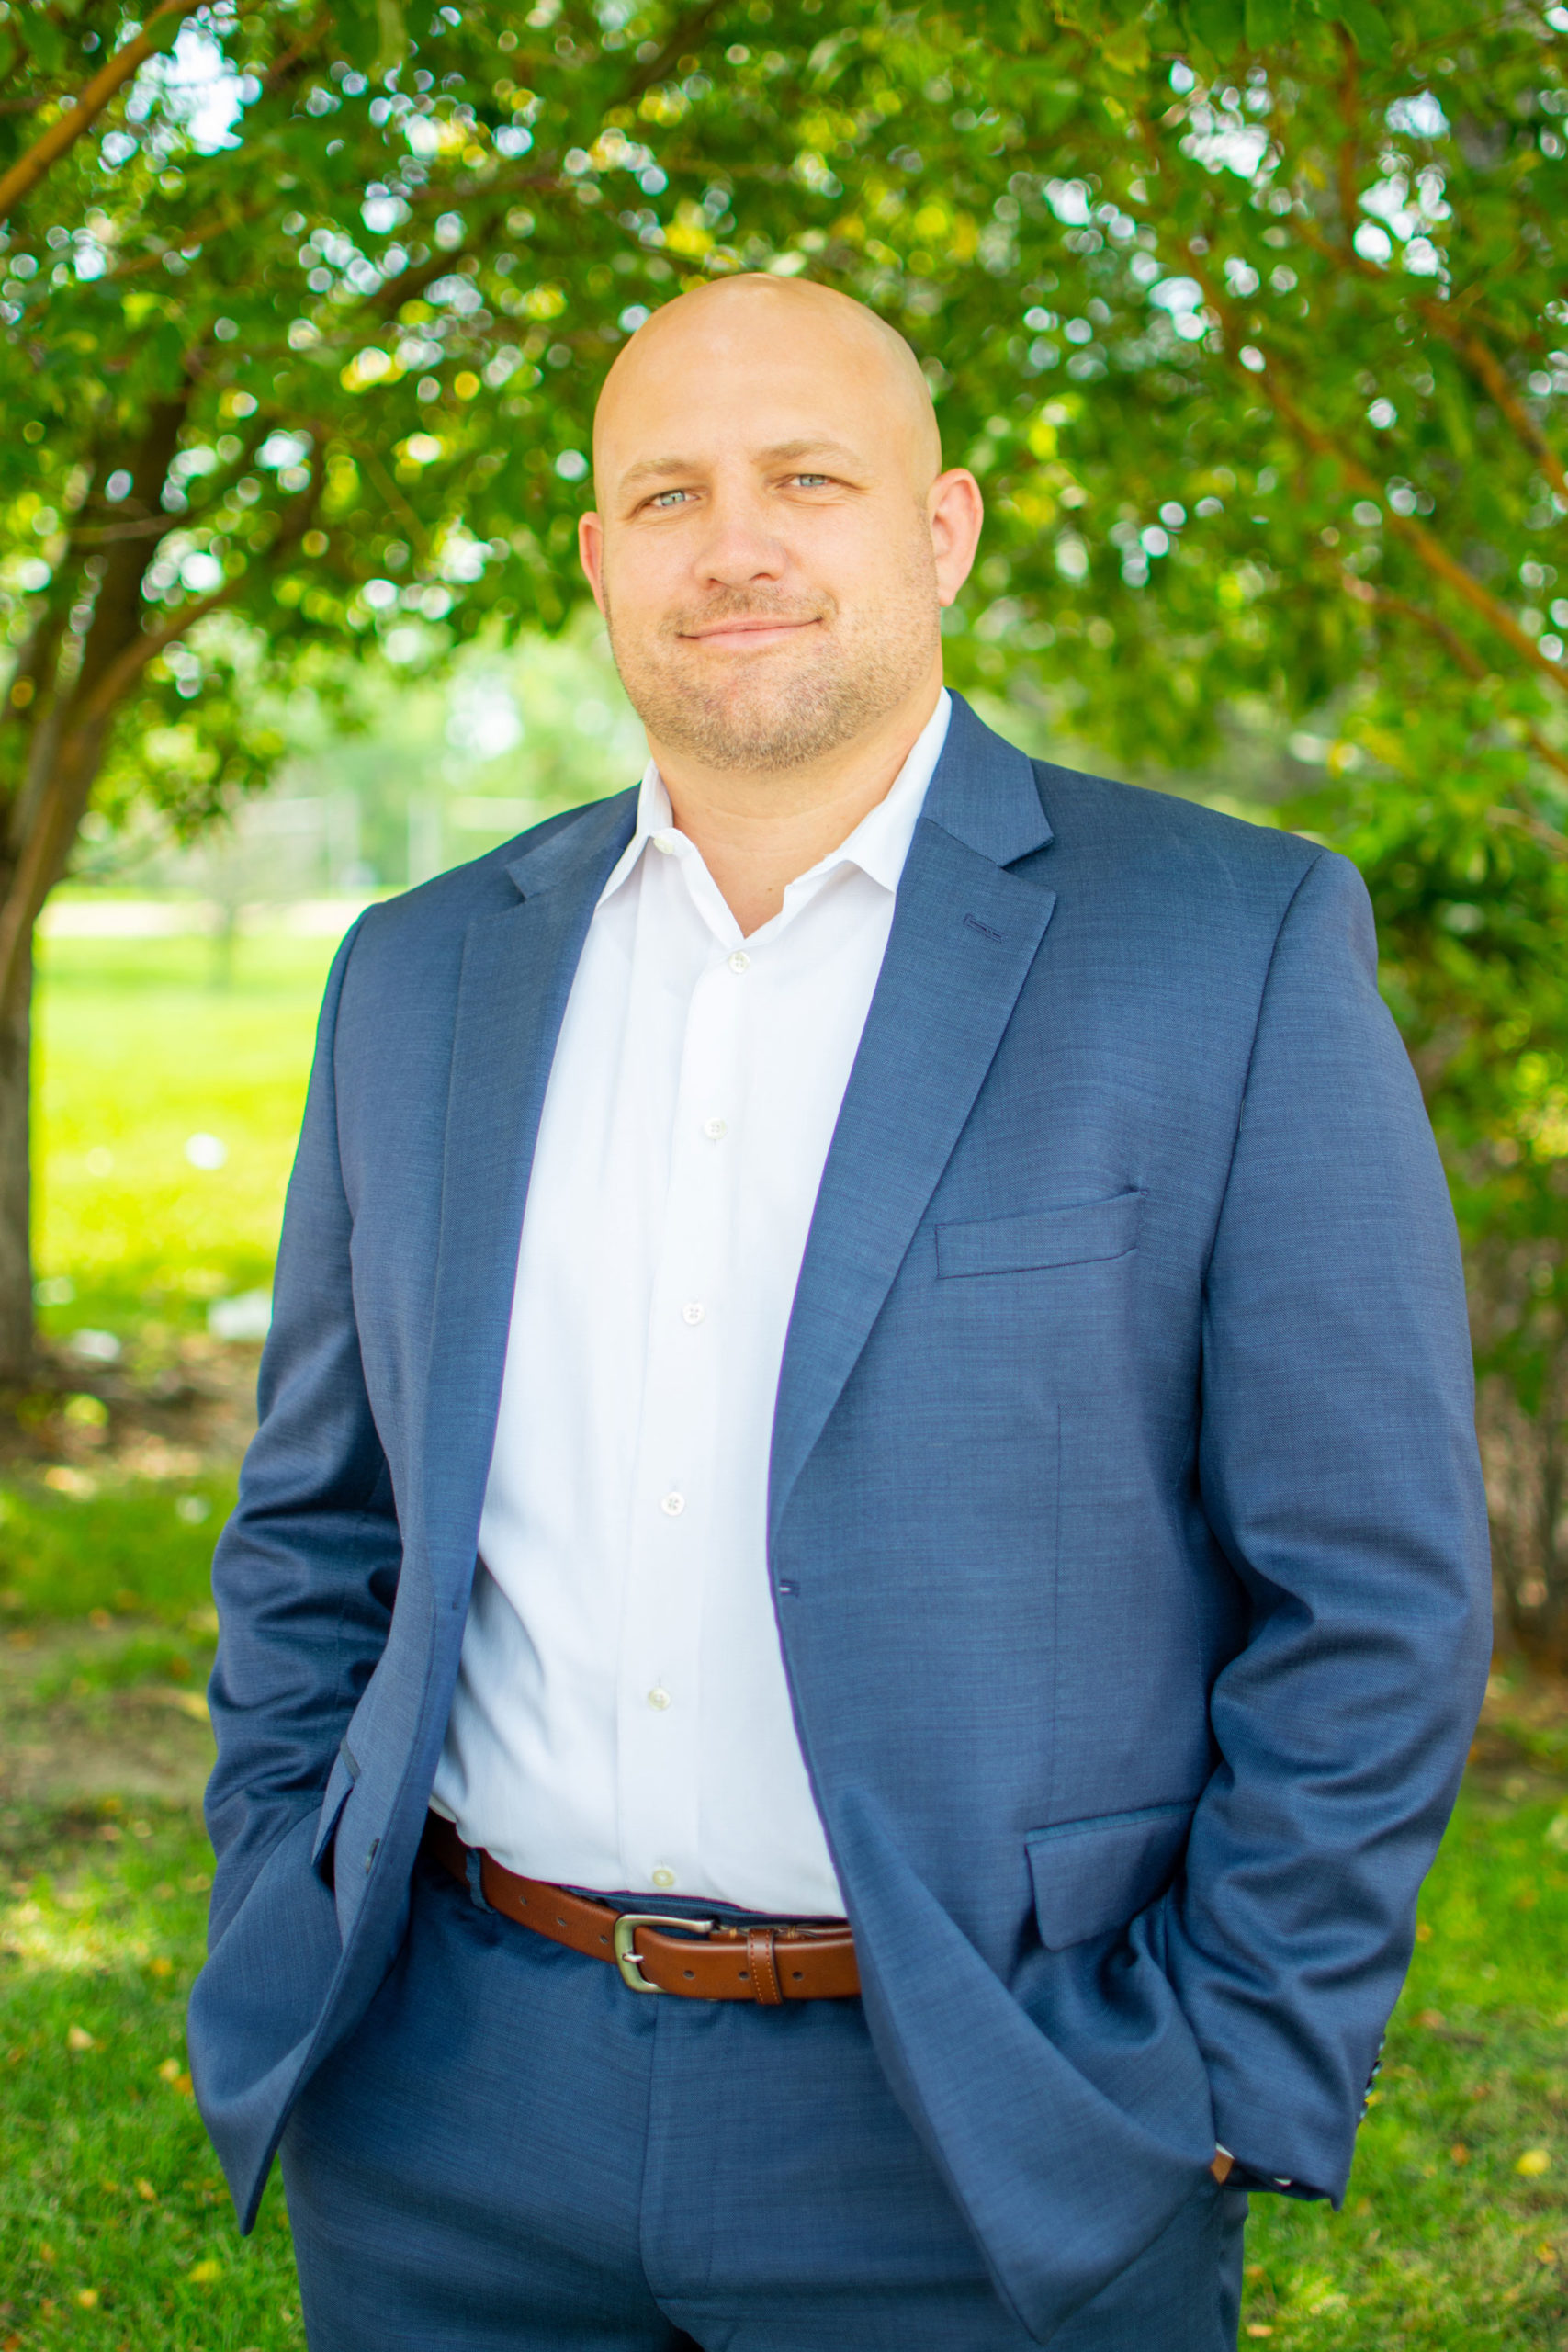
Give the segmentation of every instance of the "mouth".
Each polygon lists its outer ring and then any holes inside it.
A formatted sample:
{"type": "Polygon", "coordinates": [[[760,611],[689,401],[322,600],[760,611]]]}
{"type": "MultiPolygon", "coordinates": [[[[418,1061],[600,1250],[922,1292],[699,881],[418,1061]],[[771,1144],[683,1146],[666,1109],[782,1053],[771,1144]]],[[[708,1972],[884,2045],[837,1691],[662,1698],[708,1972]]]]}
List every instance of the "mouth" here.
{"type": "Polygon", "coordinates": [[[788,642],[804,632],[821,625],[816,616],[797,620],[784,620],[763,617],[722,621],[706,628],[680,631],[681,640],[722,651],[753,652],[788,642]]]}

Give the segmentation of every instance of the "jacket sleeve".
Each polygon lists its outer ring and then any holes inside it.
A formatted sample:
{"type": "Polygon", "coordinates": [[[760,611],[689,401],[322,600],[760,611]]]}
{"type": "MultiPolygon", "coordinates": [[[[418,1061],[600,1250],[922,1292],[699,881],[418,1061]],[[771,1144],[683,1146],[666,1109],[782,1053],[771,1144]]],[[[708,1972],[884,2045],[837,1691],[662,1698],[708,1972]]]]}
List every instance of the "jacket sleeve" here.
{"type": "Polygon", "coordinates": [[[337,1010],[359,925],[340,947],[326,989],[300,1141],[288,1190],[275,1285],[274,1319],[261,1364],[258,1430],[243,1464],[237,1507],[218,1544],[212,1576],[220,1634],[209,1698],[219,1753],[205,1801],[217,1860],[209,1939],[215,1945],[277,1840],[321,1802],[343,1731],[386,1641],[402,1554],[389,1473],[370,1410],[361,1363],[351,1283],[349,1209],[340,1165],[333,1060],[337,1010]]]}
{"type": "Polygon", "coordinates": [[[1200,1474],[1205,1512],[1252,1604],[1248,1641],[1215,1680],[1210,1704],[1219,1762],[1196,1814],[1183,1881],[1168,1905],[1167,1965],[1211,2071],[1218,2139],[1252,2173],[1341,2196],[1368,2082],[1411,1954],[1416,1894],[1448,1820],[1483,1692],[1489,1652],[1489,1565],[1461,1265],[1444,1176],[1409,1059],[1378,992],[1372,914],[1360,877],[1346,860],[1325,853],[1303,876],[1279,933],[1263,996],[1234,1158],[1206,1280],[1200,1474]]]}

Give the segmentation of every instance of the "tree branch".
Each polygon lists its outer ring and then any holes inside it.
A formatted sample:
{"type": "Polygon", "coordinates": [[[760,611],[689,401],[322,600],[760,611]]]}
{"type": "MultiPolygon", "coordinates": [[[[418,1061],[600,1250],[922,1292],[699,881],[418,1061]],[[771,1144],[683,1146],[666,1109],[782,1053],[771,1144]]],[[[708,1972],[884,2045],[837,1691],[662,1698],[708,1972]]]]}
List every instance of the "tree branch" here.
{"type": "Polygon", "coordinates": [[[621,104],[632,102],[659,82],[668,71],[705,33],[714,17],[720,14],[726,0],[704,0],[675,25],[659,52],[629,78],[621,104]]]}
{"type": "Polygon", "coordinates": [[[215,610],[231,603],[258,569],[267,571],[301,539],[313,522],[323,484],[319,471],[310,486],[300,493],[269,545],[240,572],[219,588],[180,605],[163,625],[151,629],[141,628],[103,669],[90,693],[82,699],[76,718],[88,726],[105,721],[131,682],[162,652],[215,610]]]}
{"type": "Polygon", "coordinates": [[[1260,393],[1305,447],[1337,464],[1343,482],[1377,503],[1390,532],[1406,541],[1426,571],[1465,602],[1532,667],[1561,690],[1568,691],[1568,666],[1550,660],[1504,605],[1416,517],[1398,514],[1389,506],[1383,486],[1361,461],[1341,447],[1332,433],[1311,417],[1287,387],[1278,360],[1269,356],[1261,372],[1241,371],[1237,350],[1243,337],[1240,316],[1227,294],[1218,288],[1201,257],[1192,256],[1187,266],[1225,328],[1225,356],[1232,370],[1249,390],[1260,393]]]}
{"type": "Polygon", "coordinates": [[[1568,470],[1521,400],[1494,352],[1476,336],[1434,315],[1442,306],[1423,302],[1418,306],[1472,368],[1520,439],[1537,458],[1560,500],[1568,505],[1568,470]]]}
{"type": "MultiPolygon", "coordinates": [[[[1450,306],[1429,297],[1417,297],[1412,306],[1441,339],[1448,343],[1476,377],[1522,442],[1541,465],[1559,498],[1568,504],[1568,470],[1517,393],[1499,358],[1473,329],[1452,315],[1450,306]]],[[[1303,242],[1334,265],[1350,268],[1358,277],[1388,285],[1388,274],[1382,266],[1326,239],[1309,219],[1295,223],[1303,242]]]]}
{"type": "Polygon", "coordinates": [[[75,101],[0,178],[0,221],[5,219],[95,120],[147,59],[167,44],[152,28],[172,17],[181,19],[191,15],[203,0],[160,0],[141,30],[106,62],[75,101]]]}
{"type": "MultiPolygon", "coordinates": [[[[1435,638],[1452,662],[1468,676],[1478,681],[1489,674],[1486,664],[1472,647],[1438,615],[1412,602],[1382,590],[1350,573],[1342,571],[1343,584],[1355,600],[1409,621],[1435,638]]],[[[1527,720],[1524,737],[1536,757],[1568,780],[1568,757],[1527,720]]],[[[1568,839],[1529,810],[1514,809],[1508,820],[1528,824],[1537,839],[1561,855],[1568,855],[1568,839]]]]}
{"type": "Polygon", "coordinates": [[[1568,690],[1568,667],[1549,659],[1505,606],[1417,519],[1392,511],[1377,478],[1309,416],[1283,384],[1278,368],[1271,361],[1259,375],[1247,375],[1248,386],[1261,390],[1280,417],[1314,454],[1326,457],[1337,465],[1343,481],[1378,503],[1389,530],[1409,545],[1425,569],[1461,598],[1530,665],[1561,690],[1568,690]]]}
{"type": "Polygon", "coordinates": [[[1336,156],[1337,186],[1346,245],[1349,248],[1356,226],[1360,205],[1356,178],[1359,154],[1358,110],[1358,56],[1354,42],[1342,23],[1335,27],[1340,41],[1343,67],[1337,93],[1344,134],[1336,156]]]}

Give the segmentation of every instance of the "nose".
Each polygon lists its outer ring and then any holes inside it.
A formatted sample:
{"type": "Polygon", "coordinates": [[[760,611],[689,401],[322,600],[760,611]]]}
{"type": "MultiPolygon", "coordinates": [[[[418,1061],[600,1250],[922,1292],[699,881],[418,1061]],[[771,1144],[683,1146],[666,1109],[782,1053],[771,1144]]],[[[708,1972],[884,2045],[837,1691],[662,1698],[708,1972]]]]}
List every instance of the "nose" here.
{"type": "Polygon", "coordinates": [[[788,553],[761,502],[750,485],[716,484],[708,510],[708,526],[694,552],[695,566],[704,587],[729,589],[779,582],[789,568],[788,553]]]}

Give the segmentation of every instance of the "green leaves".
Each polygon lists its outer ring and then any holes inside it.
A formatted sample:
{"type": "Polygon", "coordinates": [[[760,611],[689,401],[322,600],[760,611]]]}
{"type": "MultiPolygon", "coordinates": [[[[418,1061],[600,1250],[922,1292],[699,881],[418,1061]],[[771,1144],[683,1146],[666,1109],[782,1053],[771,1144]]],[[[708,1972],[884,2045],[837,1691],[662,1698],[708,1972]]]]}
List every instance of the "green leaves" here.
{"type": "Polygon", "coordinates": [[[1245,0],[1245,37],[1249,48],[1263,51],[1283,45],[1292,36],[1298,11],[1291,0],[1245,0]]]}
{"type": "MultiPolygon", "coordinates": [[[[559,625],[581,597],[572,536],[587,489],[559,459],[587,448],[597,384],[637,320],[688,285],[736,268],[803,269],[875,305],[927,365],[950,458],[982,465],[990,516],[980,564],[946,640],[953,677],[1055,741],[1087,742],[1133,772],[1201,775],[1247,805],[1286,799],[1315,831],[1356,843],[1395,931],[1408,1035],[1467,1038],[1429,1081],[1454,1166],[1508,1119],[1491,990],[1531,990],[1533,1035],[1568,1035],[1568,1011],[1549,971],[1561,915],[1547,837],[1563,829],[1561,701],[1497,622],[1568,639],[1565,517],[1534,436],[1563,449],[1564,85],[1560,53],[1489,0],[1431,0],[1391,13],[1365,0],[1065,0],[932,7],[893,18],[874,1],[728,0],[706,16],[646,4],[618,25],[581,0],[516,17],[359,0],[329,13],[269,0],[222,34],[234,113],[203,114],[150,68],[42,184],[0,252],[0,398],[46,435],[0,444],[0,612],[15,650],[49,643],[59,664],[0,734],[0,786],[15,788],[34,725],[70,682],[72,615],[94,610],[110,563],[130,571],[115,744],[101,788],[125,808],[150,791],[189,826],[268,772],[254,716],[265,688],[319,674],[365,648],[419,669],[479,631],[559,625]],[[1454,930],[1454,874],[1479,854],[1488,887],[1527,913],[1507,935],[1454,930]],[[160,413],[178,412],[164,469],[145,495],[119,484],[160,413]],[[213,757],[161,764],[140,747],[194,728],[213,757]]],[[[20,74],[25,91],[82,85],[109,28],[95,5],[20,74]]],[[[1501,1208],[1477,1176],[1477,1232],[1501,1208]]]]}
{"type": "Polygon", "coordinates": [[[1375,63],[1385,63],[1391,56],[1393,45],[1386,15],[1372,0],[1335,0],[1334,15],[1347,28],[1363,57],[1375,63]]]}
{"type": "Polygon", "coordinates": [[[1364,58],[1382,64],[1392,55],[1392,41],[1386,16],[1371,0],[1181,0],[1178,15],[1189,36],[1219,61],[1227,62],[1244,48],[1265,57],[1304,37],[1315,35],[1325,24],[1343,24],[1364,58]]]}

